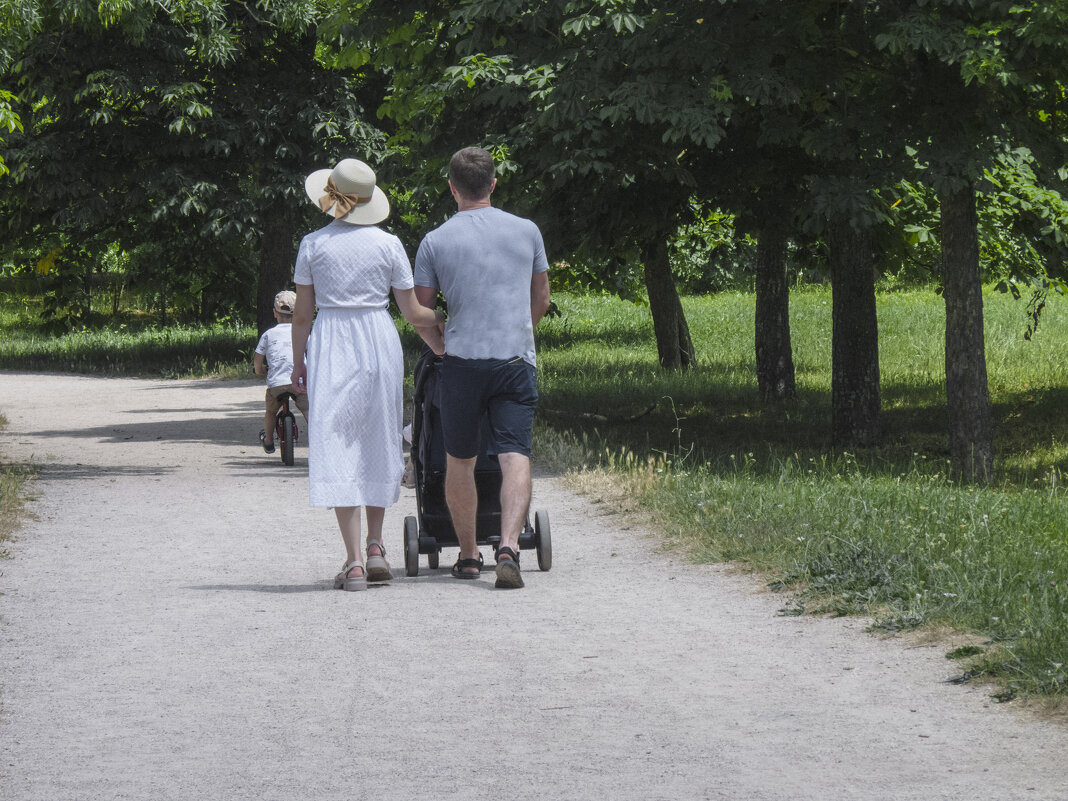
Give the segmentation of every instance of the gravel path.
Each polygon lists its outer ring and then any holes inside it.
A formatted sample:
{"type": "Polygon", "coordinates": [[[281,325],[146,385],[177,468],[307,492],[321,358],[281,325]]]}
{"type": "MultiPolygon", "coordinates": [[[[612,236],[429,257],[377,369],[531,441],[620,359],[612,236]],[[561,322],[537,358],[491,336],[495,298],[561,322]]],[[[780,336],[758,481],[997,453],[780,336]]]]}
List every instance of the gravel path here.
{"type": "MultiPolygon", "coordinates": [[[[38,464],[37,500],[0,571],[0,797],[6,801],[368,798],[401,799],[815,800],[1068,799],[1068,729],[992,703],[989,688],[944,685],[954,670],[940,647],[914,647],[864,634],[862,621],[777,616],[783,601],[727,569],[684,562],[551,478],[536,479],[533,507],[551,514],[554,569],[540,574],[530,553],[522,592],[494,592],[491,573],[477,582],[457,582],[446,575],[456,551],[444,551],[441,571],[428,571],[358,595],[330,589],[343,555],[332,512],[307,507],[306,451],[300,446],[293,469],[262,453],[256,442],[263,394],[260,383],[107,379],[0,372],[0,410],[10,422],[0,441],[6,459],[38,464]]],[[[396,572],[403,577],[402,518],[414,512],[414,491],[405,490],[386,520],[386,543],[396,572]]]]}

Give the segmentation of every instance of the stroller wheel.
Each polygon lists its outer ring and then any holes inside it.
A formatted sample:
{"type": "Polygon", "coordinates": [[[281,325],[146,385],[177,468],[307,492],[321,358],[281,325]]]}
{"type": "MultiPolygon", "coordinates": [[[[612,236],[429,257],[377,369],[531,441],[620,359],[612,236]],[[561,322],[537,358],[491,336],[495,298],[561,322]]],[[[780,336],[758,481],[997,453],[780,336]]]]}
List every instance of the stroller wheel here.
{"type": "Polygon", "coordinates": [[[418,522],[416,516],[406,516],[404,523],[404,552],[406,575],[410,577],[417,576],[419,571],[419,541],[418,522]]]}
{"type": "Polygon", "coordinates": [[[551,569],[552,559],[552,548],[548,513],[543,511],[537,511],[535,515],[535,545],[538,564],[540,570],[547,571],[551,569]]]}
{"type": "Polygon", "coordinates": [[[428,564],[429,568],[433,570],[437,570],[439,566],[439,550],[433,550],[428,555],[428,564]]]}

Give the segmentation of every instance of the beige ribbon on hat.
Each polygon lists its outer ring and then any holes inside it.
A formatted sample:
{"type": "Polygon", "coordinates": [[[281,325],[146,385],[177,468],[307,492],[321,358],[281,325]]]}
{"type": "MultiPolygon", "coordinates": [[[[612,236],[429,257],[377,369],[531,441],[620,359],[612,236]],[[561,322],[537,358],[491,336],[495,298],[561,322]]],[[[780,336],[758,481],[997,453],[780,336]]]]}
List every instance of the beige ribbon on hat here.
{"type": "Polygon", "coordinates": [[[340,219],[348,215],[355,206],[364,204],[370,201],[372,197],[362,198],[357,194],[346,194],[341,192],[331,178],[328,178],[325,189],[327,193],[319,198],[318,202],[323,212],[328,212],[330,208],[334,207],[333,215],[335,219],[340,219]]]}

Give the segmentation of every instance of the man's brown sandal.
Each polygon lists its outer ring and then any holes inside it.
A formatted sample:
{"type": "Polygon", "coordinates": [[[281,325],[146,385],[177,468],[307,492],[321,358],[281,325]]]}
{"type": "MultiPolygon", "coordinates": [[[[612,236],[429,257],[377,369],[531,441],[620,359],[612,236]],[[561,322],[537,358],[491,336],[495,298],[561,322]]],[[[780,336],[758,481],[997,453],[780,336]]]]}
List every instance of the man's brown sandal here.
{"type": "Polygon", "coordinates": [[[519,554],[515,551],[508,547],[499,547],[496,552],[497,559],[495,588],[512,589],[522,588],[524,584],[520,571],[519,554]],[[502,556],[509,557],[502,560],[502,556]]]}
{"type": "Polygon", "coordinates": [[[484,562],[480,552],[478,558],[459,558],[452,568],[451,573],[453,577],[467,580],[479,578],[484,562]],[[471,568],[475,568],[475,572],[467,572],[471,568]]]}

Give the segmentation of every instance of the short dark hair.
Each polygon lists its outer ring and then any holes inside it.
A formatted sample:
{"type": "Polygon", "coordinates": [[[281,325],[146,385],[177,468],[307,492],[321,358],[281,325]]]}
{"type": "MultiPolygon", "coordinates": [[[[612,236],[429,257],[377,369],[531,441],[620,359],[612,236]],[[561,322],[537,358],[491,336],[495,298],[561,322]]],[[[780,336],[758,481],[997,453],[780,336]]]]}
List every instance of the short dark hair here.
{"type": "Polygon", "coordinates": [[[483,148],[475,147],[468,147],[456,152],[451,158],[449,168],[449,178],[457,192],[465,198],[472,200],[477,200],[487,197],[491,191],[495,174],[494,164],[491,154],[483,148]]]}

